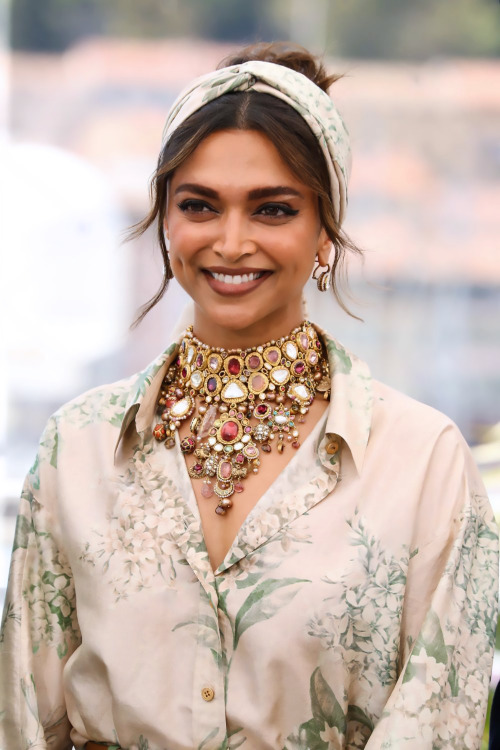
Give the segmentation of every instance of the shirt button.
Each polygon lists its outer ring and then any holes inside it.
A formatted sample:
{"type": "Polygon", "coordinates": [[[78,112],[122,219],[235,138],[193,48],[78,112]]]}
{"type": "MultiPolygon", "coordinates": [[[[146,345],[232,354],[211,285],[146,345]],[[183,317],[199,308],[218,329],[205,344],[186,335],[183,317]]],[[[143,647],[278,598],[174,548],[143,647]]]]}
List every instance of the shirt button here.
{"type": "Polygon", "coordinates": [[[338,452],[339,448],[339,443],[337,440],[333,439],[327,444],[326,449],[327,454],[332,455],[336,454],[338,452]]]}
{"type": "Polygon", "coordinates": [[[215,696],[215,694],[214,690],[210,687],[204,687],[201,692],[202,697],[205,701],[209,702],[212,701],[215,696]]]}

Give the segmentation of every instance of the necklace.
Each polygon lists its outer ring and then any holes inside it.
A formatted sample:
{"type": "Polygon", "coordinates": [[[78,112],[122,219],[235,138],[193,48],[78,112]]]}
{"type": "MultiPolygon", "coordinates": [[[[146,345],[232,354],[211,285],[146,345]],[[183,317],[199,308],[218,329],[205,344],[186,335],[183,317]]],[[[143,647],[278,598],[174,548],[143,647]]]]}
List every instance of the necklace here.
{"type": "Polygon", "coordinates": [[[300,447],[298,423],[303,423],[316,394],[322,393],[325,400],[329,398],[331,384],[327,357],[316,329],[306,320],[286,337],[244,350],[216,348],[204,344],[195,337],[190,325],[181,341],[178,356],[170,366],[162,384],[156,409],[162,420],[153,428],[154,437],[168,448],[175,446],[175,433],[186,419],[190,417],[190,435],[181,440],[180,449],[187,454],[194,453],[195,462],[188,470],[190,477],[203,479],[202,495],[208,499],[214,494],[220,499],[214,512],[223,516],[232,506],[231,496],[244,490],[244,481],[250,472],[258,473],[261,453],[270,453],[274,443],[281,454],[289,442],[294,450],[300,447]]]}

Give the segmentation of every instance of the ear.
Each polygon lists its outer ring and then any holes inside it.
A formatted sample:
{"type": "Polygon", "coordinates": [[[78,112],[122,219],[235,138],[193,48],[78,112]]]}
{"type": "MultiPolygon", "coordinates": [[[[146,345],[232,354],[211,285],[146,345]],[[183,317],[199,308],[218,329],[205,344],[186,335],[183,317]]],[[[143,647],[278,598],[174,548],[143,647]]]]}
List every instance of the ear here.
{"type": "Polygon", "coordinates": [[[320,266],[325,266],[328,264],[332,248],[332,243],[326,232],[327,231],[322,227],[318,240],[317,251],[317,255],[320,266]]]}

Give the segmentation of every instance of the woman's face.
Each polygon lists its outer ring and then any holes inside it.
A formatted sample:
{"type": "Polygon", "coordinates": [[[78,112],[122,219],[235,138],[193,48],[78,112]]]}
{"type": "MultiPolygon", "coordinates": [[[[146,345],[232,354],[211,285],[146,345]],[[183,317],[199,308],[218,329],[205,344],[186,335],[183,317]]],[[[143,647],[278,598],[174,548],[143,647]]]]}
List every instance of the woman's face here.
{"type": "Polygon", "coordinates": [[[260,132],[245,130],[228,130],[215,133],[205,139],[194,152],[175,172],[169,185],[165,228],[170,244],[169,255],[174,276],[195,302],[194,332],[206,343],[229,348],[242,348],[283,336],[302,321],[302,290],[312,271],[316,255],[324,266],[328,261],[330,242],[320,223],[317,195],[293,175],[270,140],[260,132]]]}

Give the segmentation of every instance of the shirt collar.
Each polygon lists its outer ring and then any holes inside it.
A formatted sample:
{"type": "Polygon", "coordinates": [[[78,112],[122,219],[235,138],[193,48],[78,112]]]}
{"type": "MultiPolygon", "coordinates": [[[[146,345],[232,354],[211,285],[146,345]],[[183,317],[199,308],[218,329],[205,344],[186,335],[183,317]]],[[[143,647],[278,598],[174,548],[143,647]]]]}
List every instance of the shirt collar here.
{"type": "MultiPolygon", "coordinates": [[[[371,374],[368,365],[351,353],[319,326],[314,324],[326,344],[332,378],[332,388],[330,405],[328,411],[324,436],[319,445],[319,453],[322,463],[329,469],[336,468],[337,458],[327,453],[326,448],[335,436],[340,436],[349,448],[358,474],[361,472],[371,427],[373,398],[371,374]]],[[[138,375],[132,384],[115,450],[115,455],[124,434],[134,421],[137,433],[144,433],[151,428],[158,395],[166,371],[176,355],[183,332],[189,323],[184,315],[175,331],[175,339],[160,356],[138,375]]]]}

